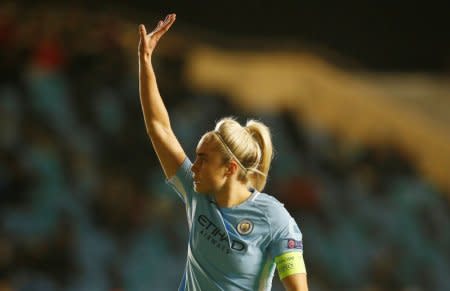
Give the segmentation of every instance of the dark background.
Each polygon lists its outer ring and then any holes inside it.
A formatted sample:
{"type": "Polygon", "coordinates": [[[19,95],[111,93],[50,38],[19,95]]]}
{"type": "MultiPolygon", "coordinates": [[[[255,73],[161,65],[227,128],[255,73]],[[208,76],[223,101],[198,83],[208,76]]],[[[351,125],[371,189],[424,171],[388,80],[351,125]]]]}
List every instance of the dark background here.
{"type": "MultiPolygon", "coordinates": [[[[158,15],[174,12],[178,14],[178,21],[196,28],[206,29],[214,33],[229,37],[264,37],[275,39],[297,41],[304,46],[308,45],[330,50],[350,60],[355,64],[372,70],[383,71],[411,71],[448,72],[450,64],[449,11],[450,5],[445,1],[323,1],[253,1],[168,1],[131,1],[133,9],[139,9],[142,21],[147,22],[144,11],[149,10],[158,15]]],[[[104,6],[97,4],[99,8],[104,6]]]]}

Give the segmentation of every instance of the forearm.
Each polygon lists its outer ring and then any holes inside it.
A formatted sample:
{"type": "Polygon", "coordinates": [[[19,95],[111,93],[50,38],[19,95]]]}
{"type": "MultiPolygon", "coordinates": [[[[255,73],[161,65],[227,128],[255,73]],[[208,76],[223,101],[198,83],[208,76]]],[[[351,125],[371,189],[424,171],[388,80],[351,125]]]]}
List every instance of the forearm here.
{"type": "Polygon", "coordinates": [[[170,128],[170,122],[168,113],[158,89],[156,78],[152,64],[151,55],[139,55],[139,88],[141,105],[144,117],[147,132],[150,133],[154,130],[154,126],[157,124],[166,128],[170,128]]]}

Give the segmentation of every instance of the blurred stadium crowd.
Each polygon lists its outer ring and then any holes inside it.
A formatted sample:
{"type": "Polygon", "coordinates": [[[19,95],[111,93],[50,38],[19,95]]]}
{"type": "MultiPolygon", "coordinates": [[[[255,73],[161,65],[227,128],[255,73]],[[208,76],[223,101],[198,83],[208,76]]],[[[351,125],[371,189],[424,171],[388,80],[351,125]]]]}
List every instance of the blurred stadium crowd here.
{"type": "MultiPolygon", "coordinates": [[[[186,253],[187,227],[182,204],[165,184],[163,175],[145,132],[138,96],[136,62],[137,33],[132,52],[124,40],[135,34],[136,26],[114,12],[100,16],[84,10],[20,11],[13,5],[3,5],[0,12],[0,290],[127,290],[176,290],[183,271],[186,253]]],[[[272,128],[276,155],[266,191],[283,202],[297,221],[304,235],[305,256],[311,290],[450,290],[449,274],[450,216],[448,198],[418,176],[409,157],[394,144],[372,145],[349,145],[339,137],[321,130],[308,128],[296,120],[289,111],[251,116],[229,103],[226,96],[206,95],[186,89],[181,79],[182,56],[154,56],[161,91],[170,112],[174,129],[189,156],[193,158],[194,149],[201,134],[214,126],[214,121],[223,116],[233,115],[244,121],[246,117],[257,117],[272,128]]],[[[276,281],[274,289],[281,288],[276,281]]]]}

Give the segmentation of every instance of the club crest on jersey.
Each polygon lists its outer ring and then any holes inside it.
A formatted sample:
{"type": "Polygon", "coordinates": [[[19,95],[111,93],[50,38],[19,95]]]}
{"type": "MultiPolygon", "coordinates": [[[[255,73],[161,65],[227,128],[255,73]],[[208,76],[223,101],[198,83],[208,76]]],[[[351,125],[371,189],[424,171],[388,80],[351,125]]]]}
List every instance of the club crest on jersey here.
{"type": "Polygon", "coordinates": [[[245,219],[241,221],[240,221],[238,225],[237,226],[237,231],[242,235],[246,235],[250,233],[253,229],[253,223],[249,220],[245,219]]]}
{"type": "Polygon", "coordinates": [[[301,240],[299,241],[292,239],[288,239],[287,244],[287,248],[290,249],[303,249],[303,245],[301,240]]]}

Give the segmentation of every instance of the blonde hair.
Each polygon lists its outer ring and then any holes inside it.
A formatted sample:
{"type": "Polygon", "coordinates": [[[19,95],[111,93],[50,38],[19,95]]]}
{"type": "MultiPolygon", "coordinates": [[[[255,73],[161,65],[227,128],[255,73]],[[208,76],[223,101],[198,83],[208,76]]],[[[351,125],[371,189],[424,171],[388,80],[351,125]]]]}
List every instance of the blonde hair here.
{"type": "Polygon", "coordinates": [[[232,117],[226,117],[217,122],[214,130],[206,133],[201,139],[215,140],[218,143],[220,151],[224,154],[225,161],[229,161],[233,159],[237,162],[240,168],[239,178],[248,183],[258,191],[262,191],[266,183],[269,170],[273,154],[273,149],[270,131],[268,127],[261,122],[254,120],[248,120],[244,127],[232,117]]]}

